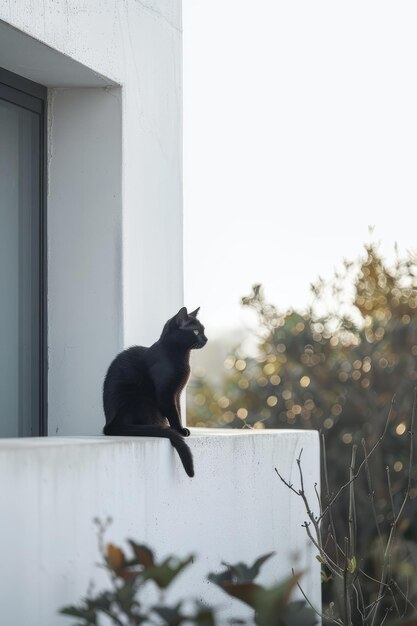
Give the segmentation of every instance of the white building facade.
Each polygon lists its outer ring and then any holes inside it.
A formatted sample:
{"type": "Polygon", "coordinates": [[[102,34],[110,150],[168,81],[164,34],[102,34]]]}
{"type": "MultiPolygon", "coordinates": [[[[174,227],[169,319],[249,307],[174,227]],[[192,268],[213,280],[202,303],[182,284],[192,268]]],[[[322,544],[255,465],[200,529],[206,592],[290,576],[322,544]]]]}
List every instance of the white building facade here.
{"type": "MultiPolygon", "coordinates": [[[[102,381],[111,359],[124,347],[137,343],[148,345],[157,339],[163,324],[183,304],[182,217],[182,43],[181,0],[4,0],[0,5],[0,145],[0,221],[0,266],[0,278],[12,294],[0,317],[4,357],[0,367],[4,396],[0,450],[0,474],[6,490],[0,506],[0,524],[5,566],[0,577],[0,606],[7,626],[53,626],[70,622],[56,613],[60,605],[77,602],[96,573],[97,552],[92,517],[110,515],[115,519],[109,539],[117,543],[129,536],[148,542],[161,554],[194,552],[201,555],[201,568],[192,585],[199,597],[225,605],[236,615],[236,606],[208,587],[203,575],[222,561],[249,560],[273,549],[279,553],[279,563],[267,570],[267,582],[289,574],[294,553],[299,551],[300,567],[306,570],[305,587],[315,605],[320,606],[319,566],[300,526],[305,517],[302,505],[279,484],[274,465],[291,477],[296,457],[303,447],[310,496],[319,480],[319,457],[317,433],[285,431],[258,434],[196,433],[189,440],[196,459],[196,479],[186,478],[167,441],[106,439],[100,436],[104,420],[101,404],[102,381]],[[40,147],[25,155],[21,137],[40,142],[40,147]],[[169,516],[177,520],[178,537],[169,536],[169,516]],[[31,186],[22,183],[22,172],[30,171],[31,186]],[[48,438],[13,438],[29,434],[48,434],[48,438]]],[[[189,595],[190,579],[177,588],[177,597],[189,595]]]]}
{"type": "Polygon", "coordinates": [[[100,385],[110,360],[125,344],[153,341],[170,312],[179,308],[182,302],[182,215],[181,12],[180,1],[169,0],[165,2],[71,1],[37,3],[21,0],[0,3],[0,67],[48,87],[47,206],[48,382],[49,434],[97,434],[102,424],[100,385]]]}

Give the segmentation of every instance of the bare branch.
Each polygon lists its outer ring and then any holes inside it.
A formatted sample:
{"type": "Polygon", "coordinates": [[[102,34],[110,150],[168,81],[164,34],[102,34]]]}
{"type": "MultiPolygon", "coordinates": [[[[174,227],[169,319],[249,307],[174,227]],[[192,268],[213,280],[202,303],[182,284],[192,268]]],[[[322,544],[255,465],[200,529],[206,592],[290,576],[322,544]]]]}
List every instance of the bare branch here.
{"type": "Polygon", "coordinates": [[[319,508],[320,513],[321,515],[322,509],[320,494],[318,492],[318,488],[317,483],[314,483],[314,489],[316,496],[319,508]]]}
{"type": "Polygon", "coordinates": [[[376,527],[381,548],[383,544],[382,536],[379,523],[377,517],[376,509],[375,505],[374,492],[368,460],[368,456],[366,448],[365,440],[362,438],[362,445],[364,453],[365,469],[367,480],[369,492],[368,494],[370,501],[376,527]]]}
{"type": "MultiPolygon", "coordinates": [[[[339,626],[343,626],[343,622],[337,618],[333,618],[329,616],[318,611],[313,605],[298,582],[297,581],[297,586],[304,598],[308,604],[312,609],[323,621],[333,623],[338,625],[339,626]]],[[[295,573],[293,568],[292,571],[294,577],[295,573]]]]}
{"type": "MultiPolygon", "coordinates": [[[[330,500],[330,494],[328,477],[327,456],[327,452],[325,438],[323,433],[321,437],[323,457],[323,472],[325,480],[326,492],[326,497],[328,504],[330,500]]],[[[329,510],[329,520],[336,552],[336,564],[339,565],[339,559],[337,537],[334,521],[332,507],[329,510]]],[[[320,514],[320,518],[324,517],[323,516],[323,510],[321,507],[320,514]]]]}
{"type": "Polygon", "coordinates": [[[282,482],[292,491],[298,496],[300,495],[299,491],[296,490],[291,483],[284,479],[282,475],[280,473],[276,467],[275,470],[275,471],[279,477],[282,482]]]}
{"type": "Polygon", "coordinates": [[[353,589],[355,593],[356,597],[356,606],[357,610],[361,617],[362,623],[364,626],[365,622],[365,610],[364,601],[363,597],[362,590],[359,580],[357,580],[353,585],[353,589]]]}
{"type": "MultiPolygon", "coordinates": [[[[396,581],[392,580],[391,583],[402,597],[405,600],[406,606],[408,605],[412,608],[417,612],[417,606],[416,606],[409,600],[408,595],[408,586],[406,594],[403,592],[399,586],[396,581]]],[[[405,608],[403,615],[405,614],[405,608]]]]}
{"type": "MultiPolygon", "coordinates": [[[[349,554],[349,558],[351,559],[356,556],[356,530],[357,532],[356,520],[355,497],[353,480],[350,484],[349,491],[349,547],[350,551],[349,554]]],[[[353,479],[355,467],[356,456],[357,446],[353,444],[352,449],[351,463],[349,473],[350,471],[350,479],[353,479]]]]}
{"type": "Polygon", "coordinates": [[[394,504],[392,487],[390,474],[390,470],[389,466],[386,466],[387,482],[390,501],[392,514],[392,521],[394,522],[396,517],[394,504]]]}
{"type": "MultiPolygon", "coordinates": [[[[360,464],[356,472],[351,479],[344,484],[340,488],[330,501],[317,521],[320,522],[323,518],[329,511],[331,507],[337,500],[346,488],[350,486],[350,484],[356,480],[365,464],[365,458],[360,464]]],[[[396,396],[394,395],[392,399],[390,407],[384,429],[381,435],[368,454],[368,460],[378,447],[379,447],[385,436],[391,419],[392,412],[396,402],[396,396]]]]}
{"type": "Polygon", "coordinates": [[[408,476],[407,488],[398,514],[395,517],[395,513],[384,554],[383,569],[381,577],[381,582],[378,594],[377,602],[371,625],[371,626],[375,626],[376,617],[378,613],[379,601],[382,591],[382,583],[385,583],[387,575],[392,543],[395,535],[397,526],[408,499],[410,490],[412,473],[412,468],[414,452],[414,428],[417,400],[417,387],[414,390],[414,400],[409,433],[410,437],[409,453],[408,476]]]}
{"type": "Polygon", "coordinates": [[[343,573],[343,595],[344,613],[344,617],[346,626],[352,626],[351,615],[351,608],[349,588],[348,581],[349,571],[349,560],[347,555],[350,553],[349,540],[346,536],[345,538],[345,561],[343,573]]]}
{"type": "Polygon", "coordinates": [[[406,491],[402,504],[396,518],[395,517],[394,523],[397,524],[401,516],[407,501],[409,497],[410,490],[412,477],[412,472],[414,452],[414,427],[416,414],[417,398],[417,386],[414,390],[414,399],[411,420],[409,433],[410,439],[409,453],[408,474],[408,479],[406,491]]]}

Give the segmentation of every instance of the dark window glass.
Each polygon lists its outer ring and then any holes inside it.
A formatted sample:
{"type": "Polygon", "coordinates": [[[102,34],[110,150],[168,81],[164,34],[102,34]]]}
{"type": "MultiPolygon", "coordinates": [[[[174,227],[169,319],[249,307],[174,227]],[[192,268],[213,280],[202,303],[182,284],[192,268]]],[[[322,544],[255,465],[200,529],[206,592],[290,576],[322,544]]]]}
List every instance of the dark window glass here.
{"type": "Polygon", "coordinates": [[[44,154],[44,122],[46,89],[0,69],[0,310],[0,436],[5,437],[45,435],[45,275],[44,243],[45,233],[44,181],[45,177],[44,154]]]}

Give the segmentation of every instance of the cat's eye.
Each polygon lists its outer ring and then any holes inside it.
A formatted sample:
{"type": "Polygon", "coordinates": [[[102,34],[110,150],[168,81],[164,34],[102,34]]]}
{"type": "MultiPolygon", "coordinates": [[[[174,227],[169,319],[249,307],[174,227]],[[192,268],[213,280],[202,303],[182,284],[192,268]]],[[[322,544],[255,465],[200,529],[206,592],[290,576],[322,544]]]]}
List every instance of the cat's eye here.
{"type": "Polygon", "coordinates": [[[193,331],[195,335],[199,335],[199,333],[200,331],[196,329],[193,330],[193,331]]]}

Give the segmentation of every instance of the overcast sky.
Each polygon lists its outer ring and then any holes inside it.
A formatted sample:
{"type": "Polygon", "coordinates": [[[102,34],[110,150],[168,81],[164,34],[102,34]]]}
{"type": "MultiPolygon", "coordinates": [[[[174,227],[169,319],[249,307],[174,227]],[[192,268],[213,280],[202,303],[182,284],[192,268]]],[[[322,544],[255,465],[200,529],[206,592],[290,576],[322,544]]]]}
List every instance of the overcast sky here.
{"type": "Polygon", "coordinates": [[[185,303],[192,308],[201,305],[201,318],[212,337],[228,327],[237,327],[245,323],[238,301],[256,281],[264,283],[268,297],[283,310],[289,306],[302,307],[309,301],[309,284],[320,274],[328,277],[344,257],[356,258],[368,236],[368,225],[375,225],[375,239],[382,241],[382,248],[390,257],[396,240],[401,250],[417,248],[417,2],[352,1],[346,2],[255,0],[183,0],[184,56],[184,147],[185,303]]]}

